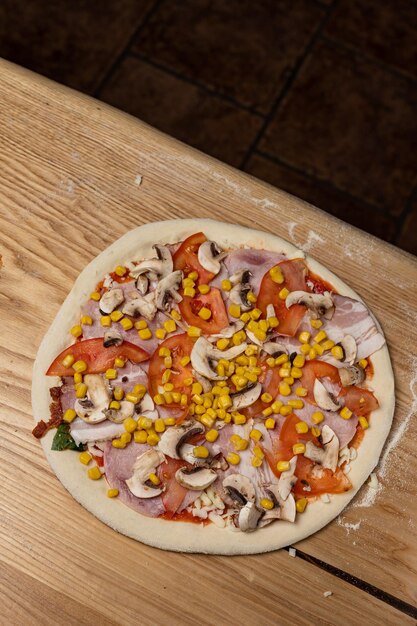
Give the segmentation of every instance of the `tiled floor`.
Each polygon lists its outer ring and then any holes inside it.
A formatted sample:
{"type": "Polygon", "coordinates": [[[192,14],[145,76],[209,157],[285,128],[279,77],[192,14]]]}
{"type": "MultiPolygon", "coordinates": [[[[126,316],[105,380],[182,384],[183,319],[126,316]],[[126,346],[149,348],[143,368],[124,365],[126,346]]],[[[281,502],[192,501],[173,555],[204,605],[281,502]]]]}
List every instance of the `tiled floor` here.
{"type": "Polygon", "coordinates": [[[35,0],[5,0],[0,5],[0,55],[121,108],[172,135],[216,157],[288,191],[361,228],[417,255],[417,3],[409,0],[183,0],[103,0],[99,3],[35,0]]]}

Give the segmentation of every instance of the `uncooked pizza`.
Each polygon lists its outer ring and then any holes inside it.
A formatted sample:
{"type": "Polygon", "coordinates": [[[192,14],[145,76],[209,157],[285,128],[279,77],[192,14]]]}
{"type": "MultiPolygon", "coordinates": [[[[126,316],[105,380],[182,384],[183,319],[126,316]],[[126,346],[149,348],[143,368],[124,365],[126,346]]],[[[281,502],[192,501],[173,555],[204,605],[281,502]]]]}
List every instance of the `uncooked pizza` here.
{"type": "Polygon", "coordinates": [[[128,233],[95,259],[82,273],[42,343],[34,369],[33,400],[35,418],[39,420],[33,432],[41,440],[54,471],[77,500],[113,528],[142,541],[166,549],[230,554],[260,552],[288,545],[322,528],[346,506],[375,466],[391,424],[394,400],[392,371],[383,331],[364,302],[333,274],[287,242],[272,235],[208,220],[180,220],[145,225],[128,233]]]}

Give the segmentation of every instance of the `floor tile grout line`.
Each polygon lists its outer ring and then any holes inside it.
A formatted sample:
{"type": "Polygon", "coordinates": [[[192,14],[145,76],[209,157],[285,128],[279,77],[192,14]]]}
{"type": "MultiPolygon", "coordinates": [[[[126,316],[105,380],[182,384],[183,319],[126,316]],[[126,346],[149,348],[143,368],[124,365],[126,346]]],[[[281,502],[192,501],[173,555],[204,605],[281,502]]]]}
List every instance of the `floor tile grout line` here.
{"type": "Polygon", "coordinates": [[[356,56],[360,59],[374,65],[398,78],[414,83],[417,83],[417,78],[388,63],[381,61],[369,54],[368,54],[355,46],[346,42],[339,38],[325,34],[323,34],[320,39],[326,43],[334,45],[344,50],[350,54],[356,56]]]}
{"type": "Polygon", "coordinates": [[[393,243],[397,244],[396,243],[400,236],[402,232],[403,227],[407,218],[411,212],[413,203],[416,199],[417,202],[417,184],[413,189],[410,195],[405,204],[404,210],[398,218],[397,223],[397,227],[395,232],[393,236],[393,243]]]}
{"type": "Polygon", "coordinates": [[[312,174],[302,169],[295,166],[281,158],[280,158],[258,149],[254,151],[252,156],[255,155],[259,156],[266,160],[283,166],[295,173],[299,174],[307,178],[311,181],[331,190],[339,193],[355,201],[361,202],[362,204],[376,213],[384,215],[392,220],[392,221],[397,222],[399,216],[392,215],[387,211],[371,202],[353,194],[339,187],[330,180],[318,178],[312,174]]]}
{"type": "Polygon", "coordinates": [[[127,56],[134,41],[149,21],[152,16],[157,12],[165,0],[156,0],[154,2],[145,15],[128,40],[124,48],[115,59],[104,77],[101,79],[96,87],[93,91],[93,97],[100,98],[100,94],[105,86],[112,77],[119,66],[127,56]]]}
{"type": "MultiPolygon", "coordinates": [[[[297,556],[303,560],[310,563],[323,570],[361,590],[395,608],[401,612],[417,619],[417,608],[405,601],[369,583],[334,566],[295,548],[297,556]]],[[[288,551],[290,548],[284,548],[288,551]]]]}
{"type": "Polygon", "coordinates": [[[264,114],[252,107],[244,105],[232,97],[213,88],[211,88],[200,82],[186,76],[160,63],[153,60],[147,56],[136,52],[130,52],[129,56],[140,60],[155,68],[160,70],[176,78],[194,86],[202,90],[208,94],[218,97],[218,98],[226,101],[238,108],[260,118],[265,119],[265,114],[264,114]]]}
{"type": "Polygon", "coordinates": [[[337,1],[329,7],[312,35],[303,52],[283,87],[277,96],[263,124],[254,139],[240,165],[239,169],[244,170],[249,160],[253,153],[257,148],[269,125],[276,113],[281,103],[288,93],[299,74],[306,60],[309,56],[316,42],[320,36],[332,13],[337,5],[337,1]]]}

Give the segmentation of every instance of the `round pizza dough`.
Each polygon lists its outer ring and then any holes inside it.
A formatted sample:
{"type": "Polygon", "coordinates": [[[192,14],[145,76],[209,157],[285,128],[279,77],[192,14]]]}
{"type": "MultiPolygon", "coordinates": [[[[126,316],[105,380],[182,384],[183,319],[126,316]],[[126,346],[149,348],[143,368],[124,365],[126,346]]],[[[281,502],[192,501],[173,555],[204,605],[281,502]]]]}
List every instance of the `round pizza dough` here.
{"type": "MultiPolygon", "coordinates": [[[[348,493],[332,496],[330,504],[316,500],[308,506],[305,513],[298,516],[295,523],[280,521],[251,533],[235,532],[217,527],[213,524],[205,526],[198,524],[145,517],[125,505],[117,499],[107,498],[107,481],[91,481],[86,476],[86,470],[73,451],[52,451],[51,447],[54,431],[48,431],[41,442],[50,465],[63,485],[80,504],[111,528],[132,538],[159,548],[174,551],[232,555],[260,553],[277,549],[294,543],[318,531],[339,515],[360,488],[377,464],[385,441],[390,430],[394,409],[394,379],[387,345],[371,356],[374,369],[372,388],[381,405],[372,415],[372,428],[367,431],[349,475],[353,488],[348,493]]],[[[59,383],[59,379],[45,376],[45,372],[52,361],[68,344],[68,329],[78,322],[81,306],[105,274],[131,260],[153,257],[152,245],[156,243],[177,243],[191,234],[200,231],[224,248],[250,247],[285,253],[290,258],[303,257],[312,271],[331,283],[340,294],[362,300],[353,290],[328,269],[285,240],[271,234],[209,219],[191,219],[187,220],[172,220],[147,224],[128,232],[100,254],[85,268],[78,278],[41,343],[33,369],[32,403],[35,423],[49,415],[49,388],[59,383]]]]}

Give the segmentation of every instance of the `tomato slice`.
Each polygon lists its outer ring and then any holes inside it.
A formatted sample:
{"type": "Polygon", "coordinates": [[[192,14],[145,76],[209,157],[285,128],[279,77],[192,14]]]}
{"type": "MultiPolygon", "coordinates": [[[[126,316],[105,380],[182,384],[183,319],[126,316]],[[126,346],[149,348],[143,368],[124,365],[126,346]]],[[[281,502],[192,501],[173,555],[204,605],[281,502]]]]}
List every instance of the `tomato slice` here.
{"type": "MultiPolygon", "coordinates": [[[[269,393],[274,399],[276,398],[281,378],[279,374],[279,368],[277,367],[270,368],[267,364],[265,359],[259,361],[259,365],[263,370],[258,379],[263,385],[263,393],[269,393]]],[[[263,402],[260,398],[241,412],[248,418],[254,417],[260,414],[269,404],[263,402]]]]}
{"type": "Polygon", "coordinates": [[[189,325],[201,328],[204,334],[216,334],[229,325],[229,321],[225,305],[219,289],[215,288],[211,288],[209,293],[204,295],[199,295],[194,298],[183,296],[183,300],[179,304],[180,311],[184,319],[189,325]],[[211,316],[207,321],[201,318],[198,313],[203,307],[208,308],[211,312],[211,316]]]}
{"type": "Polygon", "coordinates": [[[175,474],[178,469],[187,465],[183,460],[177,460],[170,457],[166,457],[166,461],[160,467],[159,472],[161,481],[165,487],[165,491],[161,495],[166,512],[164,517],[169,517],[174,515],[183,501],[188,490],[177,482],[175,478],[175,474]]]}
{"type": "Polygon", "coordinates": [[[186,273],[195,271],[199,274],[196,283],[203,284],[209,283],[213,279],[214,274],[204,269],[198,261],[198,250],[201,244],[207,241],[206,236],[201,232],[188,236],[174,254],[173,256],[174,270],[182,270],[186,273]]]}
{"type": "MultiPolygon", "coordinates": [[[[175,386],[173,390],[184,394],[191,395],[191,386],[185,386],[183,382],[185,378],[192,377],[192,369],[190,363],[186,366],[181,365],[180,361],[185,356],[190,356],[194,341],[186,333],[170,337],[163,341],[157,348],[151,357],[148,371],[149,385],[149,391],[152,397],[159,393],[158,388],[162,383],[162,375],[165,369],[164,362],[164,357],[159,356],[159,350],[164,347],[168,348],[171,352],[172,362],[172,367],[170,368],[173,372],[169,381],[175,386]]],[[[168,409],[177,405],[164,405],[164,408],[168,409]]]]}
{"type": "Polygon", "coordinates": [[[278,332],[283,335],[294,336],[305,313],[305,307],[301,305],[294,305],[288,309],[285,304],[285,300],[280,299],[278,295],[283,288],[287,288],[289,292],[297,290],[309,291],[307,286],[305,277],[307,269],[305,263],[302,259],[296,259],[289,261],[284,261],[278,264],[282,271],[284,278],[283,284],[278,284],[273,281],[269,271],[265,274],[262,280],[257,300],[257,306],[265,317],[268,304],[273,304],[276,316],[279,321],[278,332]]]}
{"type": "Polygon", "coordinates": [[[338,368],[326,362],[318,360],[311,360],[306,362],[302,370],[303,374],[300,380],[300,385],[308,390],[306,398],[312,403],[315,403],[313,393],[314,383],[317,378],[328,378],[332,382],[340,385],[340,378],[338,368]]]}
{"type": "Polygon", "coordinates": [[[379,407],[379,404],[373,393],[369,390],[354,386],[343,389],[340,395],[344,397],[345,404],[351,411],[357,415],[363,416],[367,415],[379,407]]]}
{"type": "Polygon", "coordinates": [[[120,357],[129,360],[133,363],[141,363],[149,358],[149,354],[141,348],[129,342],[124,341],[120,346],[114,346],[106,348],[103,345],[103,337],[99,337],[80,341],[68,347],[58,355],[47,370],[46,375],[63,376],[71,376],[75,373],[71,367],[67,368],[62,365],[62,361],[69,353],[74,356],[75,361],[82,360],[87,364],[86,374],[96,374],[104,372],[109,368],[113,366],[115,358],[120,357]]]}

